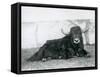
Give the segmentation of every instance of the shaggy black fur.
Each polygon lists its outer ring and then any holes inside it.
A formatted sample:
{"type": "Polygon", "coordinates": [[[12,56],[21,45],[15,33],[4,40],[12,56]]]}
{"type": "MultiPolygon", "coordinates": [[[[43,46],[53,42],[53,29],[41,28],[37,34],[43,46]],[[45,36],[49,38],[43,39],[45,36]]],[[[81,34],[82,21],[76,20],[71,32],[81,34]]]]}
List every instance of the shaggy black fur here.
{"type": "Polygon", "coordinates": [[[51,40],[47,40],[47,42],[40,48],[38,52],[37,52],[26,61],[35,61],[40,60],[45,61],[49,59],[66,59],[71,58],[75,56],[80,57],[86,56],[87,54],[86,50],[84,50],[83,40],[82,35],[81,28],[78,26],[74,26],[76,27],[72,27],[70,30],[70,33],[64,37],[60,39],[51,40]]]}

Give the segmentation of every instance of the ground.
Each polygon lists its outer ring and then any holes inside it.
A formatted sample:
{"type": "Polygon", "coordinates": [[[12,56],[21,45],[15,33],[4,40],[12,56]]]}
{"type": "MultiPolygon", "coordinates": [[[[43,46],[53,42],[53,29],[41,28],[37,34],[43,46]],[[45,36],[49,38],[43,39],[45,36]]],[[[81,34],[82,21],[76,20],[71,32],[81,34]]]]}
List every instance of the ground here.
{"type": "Polygon", "coordinates": [[[22,71],[31,70],[39,70],[50,69],[65,68],[69,68],[84,67],[90,67],[95,66],[95,45],[85,45],[85,49],[87,50],[87,53],[88,51],[91,57],[80,57],[82,58],[78,57],[77,57],[69,59],[64,60],[64,59],[50,60],[45,62],[39,61],[29,62],[25,61],[30,57],[37,51],[38,51],[39,48],[24,49],[22,49],[21,55],[22,53],[21,58],[21,64],[22,68],[21,69],[22,71]]]}

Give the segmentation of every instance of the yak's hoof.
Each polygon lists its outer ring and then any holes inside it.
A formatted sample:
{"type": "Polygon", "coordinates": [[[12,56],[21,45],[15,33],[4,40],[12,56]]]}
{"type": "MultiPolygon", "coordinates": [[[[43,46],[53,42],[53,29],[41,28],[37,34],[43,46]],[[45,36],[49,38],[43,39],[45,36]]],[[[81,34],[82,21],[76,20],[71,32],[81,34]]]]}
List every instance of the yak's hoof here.
{"type": "Polygon", "coordinates": [[[80,56],[77,52],[76,55],[77,57],[81,57],[80,56]]]}
{"type": "Polygon", "coordinates": [[[63,56],[59,56],[59,59],[63,58],[61,57],[63,56]]]}
{"type": "Polygon", "coordinates": [[[49,57],[46,59],[50,60],[53,58],[49,57]]]}
{"type": "Polygon", "coordinates": [[[46,58],[42,58],[42,60],[44,63],[47,59],[46,58]]]}
{"type": "Polygon", "coordinates": [[[91,57],[90,54],[86,54],[88,55],[85,55],[85,57],[91,57]]]}

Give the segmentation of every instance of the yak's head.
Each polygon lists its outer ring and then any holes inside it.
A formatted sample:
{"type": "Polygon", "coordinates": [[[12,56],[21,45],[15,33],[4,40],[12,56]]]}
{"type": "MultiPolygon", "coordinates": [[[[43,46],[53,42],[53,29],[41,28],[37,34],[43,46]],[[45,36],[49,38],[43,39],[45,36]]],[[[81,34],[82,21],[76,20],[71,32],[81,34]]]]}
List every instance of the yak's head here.
{"type": "Polygon", "coordinates": [[[71,40],[74,44],[79,44],[81,42],[82,38],[82,32],[80,27],[78,26],[74,26],[76,27],[72,27],[70,30],[70,34],[71,40]]]}
{"type": "Polygon", "coordinates": [[[63,29],[62,32],[65,36],[66,37],[68,35],[71,37],[69,38],[73,44],[78,44],[83,41],[82,36],[82,32],[80,27],[79,26],[75,26],[71,28],[69,34],[64,33],[63,29]]]}

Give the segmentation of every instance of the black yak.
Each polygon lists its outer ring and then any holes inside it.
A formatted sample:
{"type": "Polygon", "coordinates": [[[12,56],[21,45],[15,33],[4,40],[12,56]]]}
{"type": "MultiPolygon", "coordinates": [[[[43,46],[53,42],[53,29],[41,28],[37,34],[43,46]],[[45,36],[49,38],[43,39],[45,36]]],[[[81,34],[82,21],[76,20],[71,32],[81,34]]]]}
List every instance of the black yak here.
{"type": "MultiPolygon", "coordinates": [[[[30,57],[27,61],[36,61],[40,60],[45,61],[49,59],[66,59],[71,58],[75,56],[80,57],[86,56],[87,54],[86,50],[84,50],[84,48],[82,34],[81,28],[79,26],[75,26],[71,28],[69,34],[65,34],[66,35],[62,38],[53,40],[47,40],[47,42],[41,47],[40,47],[39,51],[37,51],[34,55],[30,57]]],[[[62,30],[63,34],[65,33],[63,32],[62,30]]]]}

